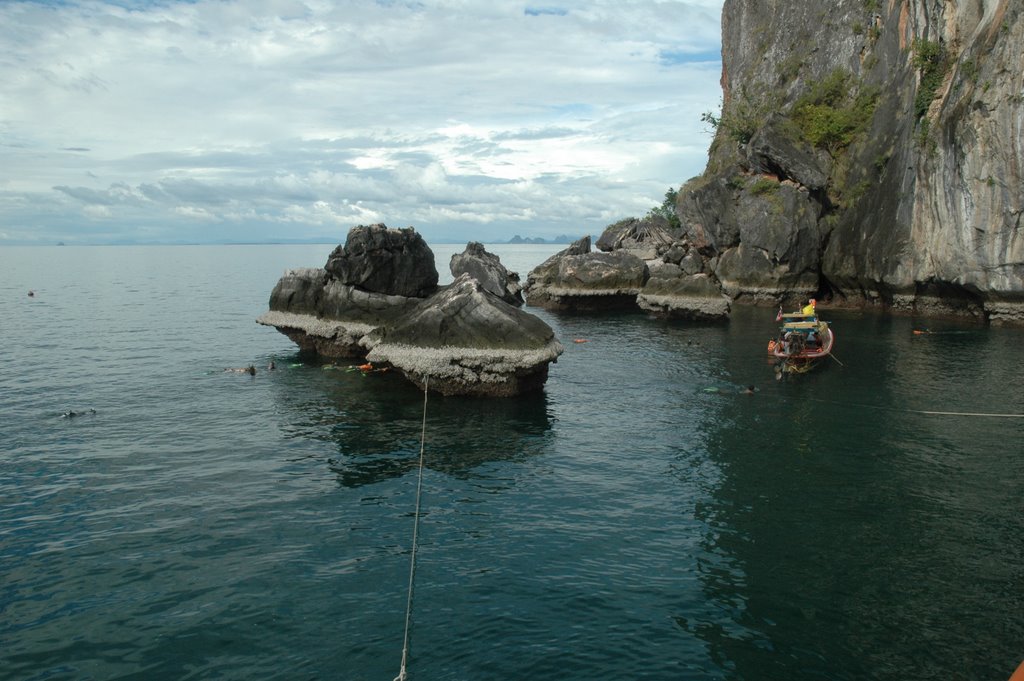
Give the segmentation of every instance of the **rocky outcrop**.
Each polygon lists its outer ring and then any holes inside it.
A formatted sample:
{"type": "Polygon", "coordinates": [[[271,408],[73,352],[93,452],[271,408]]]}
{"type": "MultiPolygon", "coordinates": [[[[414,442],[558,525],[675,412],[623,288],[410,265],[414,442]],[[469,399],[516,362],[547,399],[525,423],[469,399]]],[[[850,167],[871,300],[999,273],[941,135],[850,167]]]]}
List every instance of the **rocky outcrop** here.
{"type": "Polygon", "coordinates": [[[667,219],[661,216],[649,216],[642,219],[630,218],[622,220],[605,228],[595,245],[598,250],[606,252],[624,250],[644,260],[656,259],[671,247],[679,235],[673,233],[667,219]]]}
{"type": "Polygon", "coordinates": [[[364,291],[409,297],[422,297],[430,294],[437,288],[438,276],[432,251],[423,239],[413,228],[390,229],[381,223],[365,227],[356,228],[351,231],[345,244],[338,246],[330,255],[324,269],[342,284],[356,287],[364,291]]]}
{"type": "Polygon", "coordinates": [[[636,307],[658,317],[696,321],[707,321],[727,318],[730,310],[730,300],[723,290],[723,284],[713,272],[712,261],[688,240],[661,215],[652,214],[642,219],[627,219],[611,225],[604,232],[596,244],[603,250],[612,252],[620,250],[644,259],[649,275],[635,298],[636,307]]]}
{"type": "MultiPolygon", "coordinates": [[[[461,275],[452,286],[439,291],[433,253],[414,229],[392,230],[380,225],[354,227],[345,244],[332,252],[325,268],[305,268],[286,271],[270,294],[270,310],[256,321],[276,328],[304,350],[329,358],[364,359],[392,365],[421,387],[428,380],[431,389],[446,394],[509,396],[540,388],[547,377],[548,366],[563,351],[550,328],[537,318],[507,304],[468,274],[461,275]],[[432,296],[412,295],[427,292],[432,296]]],[[[506,294],[517,276],[507,272],[506,294]]],[[[480,272],[490,276],[498,270],[492,266],[480,272]]],[[[493,265],[484,250],[479,259],[493,265]]]]}
{"type": "Polygon", "coordinates": [[[340,283],[323,268],[300,268],[286,271],[275,286],[270,296],[269,311],[256,319],[259,323],[275,327],[305,351],[332,358],[361,357],[366,351],[361,342],[362,337],[381,324],[401,316],[419,303],[418,299],[364,291],[353,286],[340,283]]]}
{"type": "Polygon", "coordinates": [[[1020,75],[1024,70],[1024,5],[1014,0],[982,0],[970,4],[924,0],[836,0],[826,6],[814,3],[726,0],[723,10],[723,110],[709,119],[717,128],[705,172],[679,189],[676,209],[686,238],[714,261],[714,275],[737,302],[772,302],[814,294],[835,304],[872,305],[927,314],[956,313],[996,322],[1024,322],[1024,240],[1020,215],[1024,209],[1024,87],[1020,75]]]}
{"type": "Polygon", "coordinates": [[[271,293],[268,312],[256,319],[259,323],[275,327],[305,351],[332,358],[360,358],[368,351],[363,339],[369,332],[406,314],[421,302],[425,294],[436,290],[438,277],[433,253],[413,228],[393,229],[378,225],[352,227],[344,245],[339,245],[329,256],[324,269],[303,268],[286,271],[271,293]]]}
{"type": "Polygon", "coordinates": [[[602,311],[612,309],[639,309],[660,317],[700,321],[728,318],[731,300],[723,293],[722,284],[713,273],[714,262],[686,239],[675,239],[663,218],[647,218],[643,220],[629,219],[611,225],[604,231],[600,242],[607,252],[590,252],[590,237],[585,237],[549,259],[529,273],[527,284],[527,304],[563,311],[602,311]]]}
{"type": "Polygon", "coordinates": [[[590,236],[586,236],[550,258],[529,273],[526,288],[528,304],[552,310],[576,311],[599,310],[634,307],[637,295],[648,278],[648,268],[643,260],[623,250],[611,252],[591,252],[590,236]]]}
{"type": "Polygon", "coordinates": [[[463,253],[452,255],[450,262],[450,270],[455,279],[464,274],[468,274],[479,282],[484,289],[508,303],[517,306],[523,305],[522,287],[518,273],[509,271],[502,265],[498,256],[487,252],[483,245],[478,242],[469,242],[463,253]]]}
{"type": "Polygon", "coordinates": [[[652,270],[652,276],[642,293],[638,294],[637,303],[640,308],[662,317],[700,321],[716,320],[728,317],[730,309],[730,299],[721,292],[721,287],[708,274],[699,274],[688,276],[680,276],[677,266],[667,264],[652,270]]]}
{"type": "Polygon", "coordinates": [[[551,328],[541,320],[505,302],[486,289],[481,282],[463,273],[453,284],[422,303],[411,313],[393,325],[377,329],[368,337],[372,348],[366,358],[373,363],[385,363],[396,368],[417,385],[448,395],[511,396],[537,389],[543,385],[548,373],[548,367],[563,351],[551,328]]]}

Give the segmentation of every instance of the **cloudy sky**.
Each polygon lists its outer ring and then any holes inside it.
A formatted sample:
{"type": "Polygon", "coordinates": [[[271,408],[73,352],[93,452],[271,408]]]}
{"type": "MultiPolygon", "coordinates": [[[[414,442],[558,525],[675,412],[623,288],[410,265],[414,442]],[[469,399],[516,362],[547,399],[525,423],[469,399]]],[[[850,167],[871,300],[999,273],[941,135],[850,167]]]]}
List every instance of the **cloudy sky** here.
{"type": "Polygon", "coordinates": [[[431,241],[503,241],[513,236],[598,235],[605,225],[660,204],[666,190],[703,171],[710,138],[699,117],[720,102],[720,0],[375,0],[68,0],[48,2],[8,0],[0,4],[0,243],[245,242],[316,240],[337,243],[356,224],[413,225],[431,241]]]}

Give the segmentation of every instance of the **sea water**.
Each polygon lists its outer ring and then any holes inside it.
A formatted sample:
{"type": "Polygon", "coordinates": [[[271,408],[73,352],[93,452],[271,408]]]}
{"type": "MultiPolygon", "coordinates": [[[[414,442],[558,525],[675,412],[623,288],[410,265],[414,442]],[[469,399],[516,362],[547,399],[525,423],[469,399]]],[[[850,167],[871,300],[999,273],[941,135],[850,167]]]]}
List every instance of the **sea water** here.
{"type": "MultiPolygon", "coordinates": [[[[775,331],[774,310],[737,308],[728,324],[664,322],[639,314],[562,315],[527,308],[549,323],[566,347],[541,393],[505,400],[427,398],[422,508],[407,668],[412,679],[1006,679],[1024,656],[1024,378],[1021,331],[823,309],[836,331],[835,357],[808,374],[776,381],[764,347],[775,331]]],[[[392,679],[401,660],[424,395],[394,373],[364,376],[301,356],[285,336],[255,323],[285,268],[324,265],[332,245],[292,246],[30,247],[0,249],[0,679],[392,679]],[[253,364],[256,376],[225,371],[253,364]]],[[[561,246],[488,246],[522,275],[561,246]]],[[[449,256],[463,247],[434,246],[444,281],[449,256]]]]}

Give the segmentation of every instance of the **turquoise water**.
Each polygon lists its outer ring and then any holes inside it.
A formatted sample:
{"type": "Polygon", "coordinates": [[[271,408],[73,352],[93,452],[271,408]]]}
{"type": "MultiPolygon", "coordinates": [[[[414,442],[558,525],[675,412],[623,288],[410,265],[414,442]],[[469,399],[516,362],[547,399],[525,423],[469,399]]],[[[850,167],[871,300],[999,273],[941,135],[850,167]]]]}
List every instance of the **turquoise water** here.
{"type": "MultiPolygon", "coordinates": [[[[837,328],[837,360],[806,375],[777,383],[764,354],[775,311],[739,308],[729,324],[693,325],[632,315],[574,316],[542,313],[566,346],[542,394],[505,401],[428,399],[422,519],[409,662],[412,679],[1006,679],[1024,656],[1024,419],[932,413],[1024,414],[1023,332],[821,310],[837,328]],[[737,392],[750,382],[759,389],[752,397],[737,392]]],[[[400,666],[423,396],[396,376],[328,370],[299,356],[287,338],[255,323],[284,268],[323,265],[332,246],[15,247],[0,250],[0,651],[0,679],[393,679],[400,666]],[[260,369],[255,377],[222,371],[252,362],[260,369]]],[[[521,275],[560,247],[490,246],[521,275]]],[[[459,246],[435,246],[441,272],[459,246]]]]}

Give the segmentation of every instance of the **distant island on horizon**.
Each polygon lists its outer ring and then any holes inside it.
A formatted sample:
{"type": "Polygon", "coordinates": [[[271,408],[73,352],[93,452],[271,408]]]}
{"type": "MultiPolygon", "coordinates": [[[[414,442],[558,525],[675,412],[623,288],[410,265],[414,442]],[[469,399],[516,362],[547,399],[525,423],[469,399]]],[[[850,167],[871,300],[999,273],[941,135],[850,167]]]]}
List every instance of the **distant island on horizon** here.
{"type": "Polygon", "coordinates": [[[539,237],[522,237],[519,235],[515,235],[506,243],[513,244],[572,244],[576,239],[567,235],[561,235],[550,239],[546,239],[539,237]]]}

